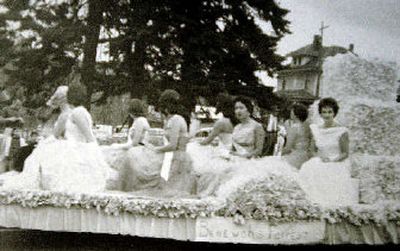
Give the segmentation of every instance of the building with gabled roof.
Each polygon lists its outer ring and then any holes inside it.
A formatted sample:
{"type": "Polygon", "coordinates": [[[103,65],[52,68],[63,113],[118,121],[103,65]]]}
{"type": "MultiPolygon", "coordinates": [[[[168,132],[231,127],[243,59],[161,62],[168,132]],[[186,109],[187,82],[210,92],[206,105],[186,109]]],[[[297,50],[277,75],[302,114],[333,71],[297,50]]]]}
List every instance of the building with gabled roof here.
{"type": "Polygon", "coordinates": [[[278,72],[278,88],[277,92],[278,96],[284,96],[295,102],[299,102],[309,105],[319,98],[321,85],[322,67],[324,59],[339,54],[343,54],[354,51],[354,46],[351,44],[348,49],[338,46],[322,46],[322,39],[320,35],[315,35],[313,43],[303,47],[286,55],[286,57],[291,58],[291,63],[284,69],[278,72]]]}

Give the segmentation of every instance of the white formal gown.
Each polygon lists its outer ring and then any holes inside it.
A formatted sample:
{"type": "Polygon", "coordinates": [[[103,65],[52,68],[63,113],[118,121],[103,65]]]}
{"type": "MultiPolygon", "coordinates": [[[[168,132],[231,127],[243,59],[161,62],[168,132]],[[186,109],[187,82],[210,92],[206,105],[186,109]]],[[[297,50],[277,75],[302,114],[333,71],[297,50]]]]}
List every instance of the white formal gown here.
{"type": "Polygon", "coordinates": [[[84,116],[91,125],[92,121],[91,116],[84,107],[77,107],[71,111],[65,125],[65,133],[63,139],[56,139],[52,136],[47,139],[42,141],[38,145],[25,162],[23,171],[22,173],[5,178],[1,189],[34,190],[48,190],[61,192],[82,193],[87,193],[100,192],[106,189],[107,180],[116,175],[114,170],[110,168],[104,159],[97,142],[85,143],[85,138],[79,128],[71,119],[71,113],[79,113],[79,116],[84,116]]]}
{"type": "MultiPolygon", "coordinates": [[[[314,157],[303,164],[299,172],[299,181],[302,188],[306,193],[311,201],[315,202],[323,206],[331,207],[352,205],[358,203],[358,181],[351,178],[350,169],[350,163],[349,159],[338,162],[322,162],[321,157],[314,157]]],[[[349,130],[344,127],[323,128],[313,123],[310,127],[318,152],[318,156],[325,157],[331,159],[338,157],[340,153],[340,137],[349,130]]]]}
{"type": "Polygon", "coordinates": [[[193,161],[193,165],[195,172],[199,174],[207,172],[223,172],[228,166],[228,160],[231,156],[230,157],[230,152],[232,149],[232,133],[220,133],[218,136],[218,146],[206,145],[200,145],[197,141],[191,142],[187,146],[187,152],[191,157],[193,161]]]}

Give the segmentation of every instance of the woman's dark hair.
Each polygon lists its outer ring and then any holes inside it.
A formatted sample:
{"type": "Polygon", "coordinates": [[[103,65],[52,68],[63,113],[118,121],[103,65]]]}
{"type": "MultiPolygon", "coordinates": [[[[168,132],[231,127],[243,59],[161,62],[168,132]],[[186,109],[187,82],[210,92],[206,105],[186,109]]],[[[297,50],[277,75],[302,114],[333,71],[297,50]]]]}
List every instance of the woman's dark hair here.
{"type": "Polygon", "coordinates": [[[176,114],[180,115],[184,118],[187,123],[187,124],[189,128],[190,122],[190,111],[184,107],[183,102],[180,95],[177,91],[170,89],[166,89],[161,95],[159,99],[158,105],[158,109],[163,113],[167,110],[169,114],[176,114]]]}
{"type": "Polygon", "coordinates": [[[59,108],[55,108],[53,109],[49,107],[41,107],[40,109],[39,107],[38,115],[37,117],[39,122],[42,123],[44,123],[50,120],[56,116],[59,117],[57,116],[61,113],[61,109],[59,108]]]}
{"type": "Polygon", "coordinates": [[[236,118],[234,112],[234,104],[233,99],[229,94],[223,93],[221,93],[217,95],[216,112],[217,113],[221,112],[224,116],[224,117],[229,118],[232,124],[237,124],[236,118]]]}
{"type": "Polygon", "coordinates": [[[166,110],[171,114],[176,114],[179,112],[180,108],[180,94],[174,90],[170,89],[166,89],[161,95],[159,99],[158,106],[158,107],[163,114],[166,110]]]}
{"type": "Polygon", "coordinates": [[[251,117],[253,115],[254,107],[253,103],[252,103],[251,99],[248,98],[244,96],[239,96],[235,98],[234,103],[235,104],[239,102],[243,104],[244,104],[248,111],[249,111],[251,117]]]}
{"type": "Polygon", "coordinates": [[[87,100],[87,90],[85,86],[80,84],[71,84],[68,89],[67,96],[67,100],[69,104],[76,106],[80,106],[85,104],[87,100]]]}
{"type": "Polygon", "coordinates": [[[131,99],[129,102],[129,104],[128,113],[133,115],[136,116],[142,116],[146,114],[146,110],[145,105],[143,101],[139,99],[131,99]]]}
{"type": "Polygon", "coordinates": [[[335,99],[328,97],[330,98],[325,98],[321,99],[318,106],[318,110],[321,115],[321,113],[323,108],[327,107],[332,108],[333,112],[334,112],[334,116],[336,116],[339,110],[339,107],[337,101],[335,99]]]}
{"type": "Polygon", "coordinates": [[[306,121],[308,117],[308,109],[305,105],[299,104],[294,104],[292,107],[293,112],[296,117],[302,122],[306,121]]]}

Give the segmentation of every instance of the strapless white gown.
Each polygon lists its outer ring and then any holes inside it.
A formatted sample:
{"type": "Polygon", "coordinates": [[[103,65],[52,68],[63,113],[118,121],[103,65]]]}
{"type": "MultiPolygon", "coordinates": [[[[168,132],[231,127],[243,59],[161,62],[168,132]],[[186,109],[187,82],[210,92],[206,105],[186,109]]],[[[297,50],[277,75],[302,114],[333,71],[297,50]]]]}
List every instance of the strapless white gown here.
{"type": "MultiPolygon", "coordinates": [[[[350,163],[349,159],[339,162],[322,162],[320,157],[314,157],[303,164],[299,172],[299,181],[301,186],[308,196],[310,200],[323,206],[330,207],[353,205],[358,203],[358,179],[351,179],[350,168],[350,163]]],[[[343,133],[347,132],[347,128],[343,127],[322,128],[314,124],[310,126],[310,127],[320,156],[327,157],[331,159],[336,158],[340,153],[340,148],[339,141],[343,133]]]]}
{"type": "MultiPolygon", "coordinates": [[[[89,143],[82,142],[83,137],[80,131],[69,118],[66,123],[65,139],[55,139],[54,136],[40,142],[32,153],[25,162],[23,172],[13,176],[5,178],[1,189],[32,190],[48,190],[61,192],[82,193],[87,193],[100,192],[106,189],[107,180],[112,176],[116,175],[114,171],[108,166],[103,157],[97,142],[89,143]]],[[[89,113],[87,118],[91,120],[89,113]]]]}
{"type": "Polygon", "coordinates": [[[243,148],[233,142],[232,134],[224,134],[219,136],[222,138],[218,147],[202,146],[198,147],[196,152],[192,148],[190,153],[192,156],[196,170],[199,176],[197,186],[199,195],[204,197],[213,196],[223,199],[236,190],[252,180],[257,180],[275,174],[283,175],[289,178],[296,179],[296,174],[288,163],[279,157],[267,157],[255,159],[248,159],[230,155],[229,153],[233,144],[237,151],[245,152],[247,148],[243,148]],[[203,151],[206,147],[210,149],[203,151]]]}
{"type": "Polygon", "coordinates": [[[227,168],[229,164],[230,152],[232,148],[232,133],[221,133],[218,137],[218,146],[206,145],[200,145],[197,141],[191,142],[187,145],[187,152],[192,159],[195,172],[199,174],[209,172],[223,172],[227,168]]]}

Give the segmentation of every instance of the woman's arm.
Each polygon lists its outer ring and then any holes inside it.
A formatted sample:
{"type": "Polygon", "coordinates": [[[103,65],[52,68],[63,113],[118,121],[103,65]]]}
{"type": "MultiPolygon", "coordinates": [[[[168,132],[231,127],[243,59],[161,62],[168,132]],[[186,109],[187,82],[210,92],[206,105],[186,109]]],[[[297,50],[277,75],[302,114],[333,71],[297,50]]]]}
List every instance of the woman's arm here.
{"type": "Polygon", "coordinates": [[[259,123],[256,128],[255,135],[256,139],[255,144],[255,150],[253,154],[254,157],[261,156],[263,150],[265,139],[265,132],[263,128],[259,123]]]}
{"type": "Polygon", "coordinates": [[[295,141],[299,132],[295,129],[297,128],[290,127],[288,130],[286,138],[286,144],[283,150],[282,151],[282,155],[289,154],[293,150],[295,143],[295,141]]]}
{"type": "Polygon", "coordinates": [[[68,114],[64,113],[62,115],[61,113],[57,119],[56,123],[54,125],[53,134],[55,138],[62,138],[64,135],[66,122],[68,117],[68,114]]]}
{"type": "Polygon", "coordinates": [[[338,162],[347,159],[349,156],[349,136],[348,132],[344,132],[346,133],[343,133],[339,140],[340,149],[341,151],[340,155],[336,158],[331,161],[338,162]]]}
{"type": "Polygon", "coordinates": [[[76,108],[72,113],[72,120],[77,126],[84,136],[86,142],[94,142],[95,138],[93,134],[90,119],[90,115],[86,109],[82,107],[78,108],[76,108]]]}
{"type": "Polygon", "coordinates": [[[159,152],[168,152],[177,150],[180,131],[181,127],[180,128],[181,122],[178,116],[175,116],[171,118],[169,122],[170,124],[169,142],[167,145],[160,147],[155,147],[155,150],[159,152]]]}
{"type": "Polygon", "coordinates": [[[310,142],[309,149],[310,157],[316,157],[317,155],[317,149],[315,141],[312,135],[309,136],[311,137],[310,142]]]}
{"type": "Polygon", "coordinates": [[[223,122],[221,121],[217,121],[214,125],[214,126],[211,132],[208,136],[208,137],[199,143],[202,145],[207,145],[211,143],[223,130],[223,122]]]}

